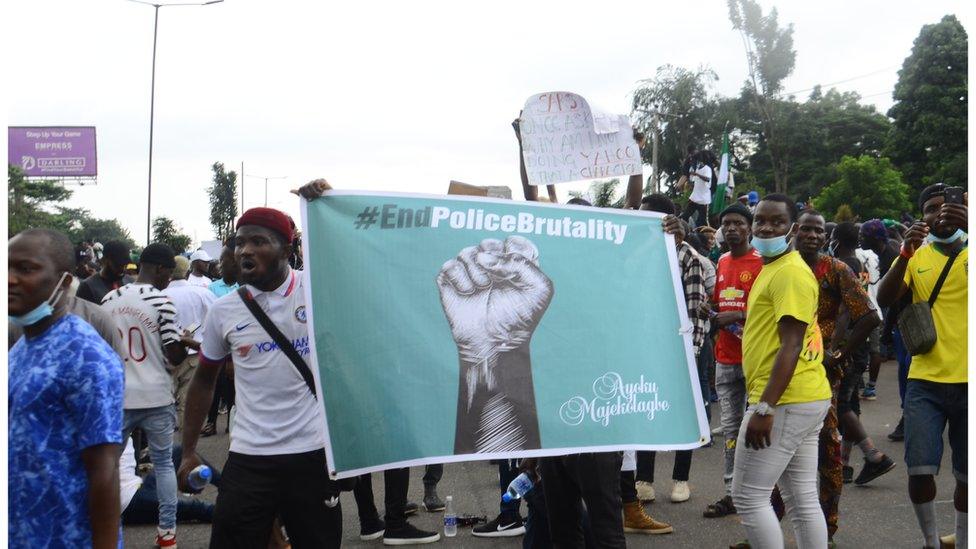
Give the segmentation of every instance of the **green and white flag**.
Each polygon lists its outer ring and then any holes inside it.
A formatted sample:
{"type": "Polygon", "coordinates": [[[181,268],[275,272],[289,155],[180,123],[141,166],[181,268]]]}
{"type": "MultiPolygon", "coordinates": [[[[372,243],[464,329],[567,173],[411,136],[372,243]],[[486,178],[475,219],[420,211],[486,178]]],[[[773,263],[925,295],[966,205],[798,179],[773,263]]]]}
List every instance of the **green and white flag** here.
{"type": "Polygon", "coordinates": [[[711,208],[711,214],[716,215],[720,213],[726,206],[726,199],[727,191],[730,187],[729,182],[730,177],[729,164],[729,142],[727,130],[723,136],[719,171],[717,185],[712,201],[711,208]]]}

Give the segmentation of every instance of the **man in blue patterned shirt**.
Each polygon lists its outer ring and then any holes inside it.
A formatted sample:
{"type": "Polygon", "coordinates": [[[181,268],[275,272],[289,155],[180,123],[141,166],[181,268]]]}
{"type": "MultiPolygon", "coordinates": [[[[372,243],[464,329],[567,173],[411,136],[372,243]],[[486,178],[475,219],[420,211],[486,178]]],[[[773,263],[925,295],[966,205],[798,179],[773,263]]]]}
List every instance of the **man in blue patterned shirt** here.
{"type": "Polygon", "coordinates": [[[28,230],[8,241],[8,318],[25,332],[9,352],[8,400],[9,547],[18,548],[68,547],[106,549],[118,547],[120,510],[118,461],[122,428],[123,366],[119,357],[88,323],[66,311],[65,294],[70,285],[74,261],[73,246],[64,234],[47,230],[28,230]]]}

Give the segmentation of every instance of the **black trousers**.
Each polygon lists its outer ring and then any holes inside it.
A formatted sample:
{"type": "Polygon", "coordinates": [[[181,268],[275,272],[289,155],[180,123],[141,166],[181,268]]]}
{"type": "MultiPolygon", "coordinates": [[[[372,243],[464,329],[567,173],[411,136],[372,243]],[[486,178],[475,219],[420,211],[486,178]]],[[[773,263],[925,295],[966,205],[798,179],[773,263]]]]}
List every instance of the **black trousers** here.
{"type": "MultiPolygon", "coordinates": [[[[652,451],[637,451],[636,456],[637,467],[636,472],[636,480],[654,483],[654,472],[656,452],[652,451]]],[[[693,452],[692,450],[677,450],[675,453],[675,459],[673,468],[672,479],[679,481],[687,481],[689,478],[693,452]]]]}
{"type": "Polygon", "coordinates": [[[234,404],[235,398],[235,389],[234,380],[229,377],[226,372],[226,367],[222,367],[218,375],[216,384],[214,397],[207,418],[207,423],[211,423],[216,424],[216,421],[221,403],[225,403],[228,410],[228,427],[230,419],[229,410],[234,404]]]}
{"type": "Polygon", "coordinates": [[[425,466],[425,473],[423,477],[423,483],[425,487],[436,487],[443,475],[444,468],[443,464],[433,464],[425,466]]]}
{"type": "Polygon", "coordinates": [[[559,549],[586,547],[584,532],[581,499],[585,503],[593,536],[594,546],[602,548],[626,548],[623,526],[620,486],[620,470],[622,463],[622,456],[620,452],[577,454],[539,459],[552,545],[559,549]]]}
{"type": "Polygon", "coordinates": [[[365,525],[367,521],[378,517],[378,511],[375,504],[372,488],[372,473],[366,473],[359,476],[353,492],[354,498],[356,502],[359,519],[361,527],[365,525]]]}
{"type": "Polygon", "coordinates": [[[267,549],[275,517],[280,517],[288,534],[292,547],[296,549],[340,548],[342,528],[341,506],[327,507],[324,500],[336,495],[329,484],[324,449],[298,454],[267,456],[253,456],[231,452],[224,467],[214,513],[210,549],[267,549]]]}
{"type": "MultiPolygon", "coordinates": [[[[406,525],[406,519],[405,510],[409,485],[409,468],[402,468],[384,471],[384,493],[385,514],[384,518],[387,530],[395,530],[406,525]]],[[[374,500],[372,485],[371,474],[367,473],[358,477],[358,481],[353,491],[361,526],[370,519],[379,515],[374,500]]]]}
{"type": "Polygon", "coordinates": [[[393,531],[406,526],[405,510],[409,485],[409,468],[402,468],[384,471],[385,495],[384,493],[385,511],[384,519],[387,531],[393,531]]]}
{"type": "Polygon", "coordinates": [[[632,503],[638,501],[636,486],[635,471],[621,471],[620,476],[621,499],[623,503],[632,503]]]}

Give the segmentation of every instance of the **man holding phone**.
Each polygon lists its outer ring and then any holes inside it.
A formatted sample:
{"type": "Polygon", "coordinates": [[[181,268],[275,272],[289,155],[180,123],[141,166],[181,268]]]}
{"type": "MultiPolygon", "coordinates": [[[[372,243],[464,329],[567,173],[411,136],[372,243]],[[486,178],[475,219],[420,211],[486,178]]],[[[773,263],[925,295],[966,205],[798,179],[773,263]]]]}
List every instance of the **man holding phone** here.
{"type": "Polygon", "coordinates": [[[165,292],[176,308],[176,324],[184,328],[183,336],[187,349],[187,356],[176,368],[173,373],[173,393],[177,413],[176,430],[180,429],[185,405],[186,393],[198,363],[198,352],[203,333],[199,329],[210,307],[216,300],[216,295],[206,287],[192,284],[186,279],[191,265],[189,260],[181,255],[174,258],[176,266],[173,271],[171,280],[165,292]]]}
{"type": "Polygon", "coordinates": [[[909,493],[924,539],[924,547],[940,547],[934,508],[936,489],[934,477],[939,471],[943,452],[943,433],[947,424],[949,443],[952,450],[952,467],[956,482],[954,501],[956,512],[955,538],[958,546],[965,547],[967,542],[968,494],[967,460],[968,428],[968,237],[968,201],[963,189],[939,183],[925,188],[917,200],[923,216],[906,231],[900,254],[879,284],[878,301],[882,307],[894,305],[910,290],[913,303],[929,302],[937,339],[931,350],[913,356],[904,398],[905,457],[909,476],[909,493]],[[931,297],[938,287],[936,302],[932,304],[931,297]]]}

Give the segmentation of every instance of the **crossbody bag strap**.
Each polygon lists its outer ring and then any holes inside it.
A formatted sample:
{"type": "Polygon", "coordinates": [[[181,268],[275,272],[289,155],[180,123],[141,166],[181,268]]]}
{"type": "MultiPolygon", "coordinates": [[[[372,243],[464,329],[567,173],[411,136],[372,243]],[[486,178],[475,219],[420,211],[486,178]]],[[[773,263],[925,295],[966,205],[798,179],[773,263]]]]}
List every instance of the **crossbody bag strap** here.
{"type": "Polygon", "coordinates": [[[246,288],[242,286],[236,291],[247,308],[278,346],[290,360],[306,383],[313,396],[317,399],[317,394],[313,374],[308,366],[298,353],[292,344],[277,327],[260,307],[246,288]]]}
{"type": "Polygon", "coordinates": [[[938,279],[931,295],[928,301],[930,309],[932,308],[944,283],[955,260],[958,255],[958,253],[951,254],[938,279]]]}

